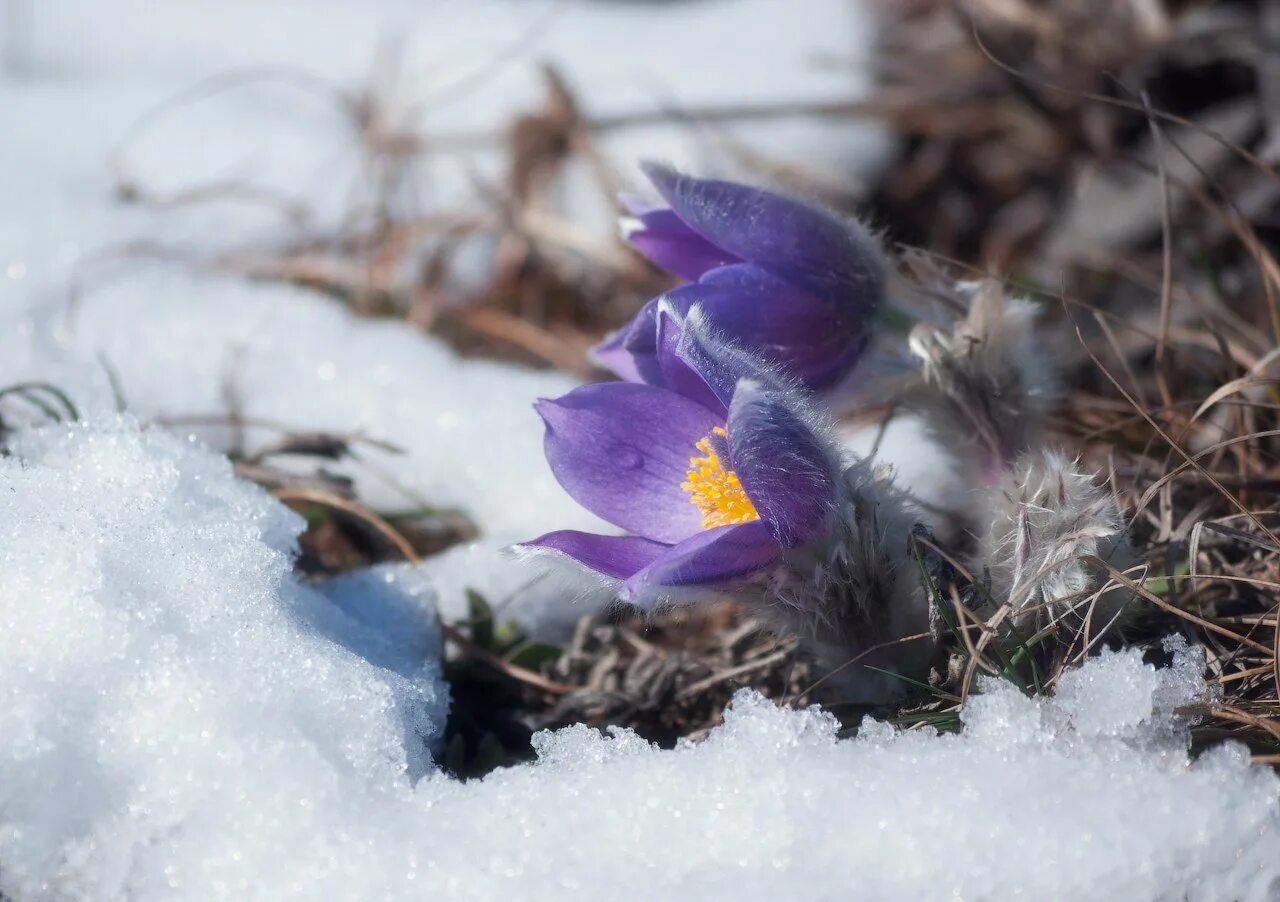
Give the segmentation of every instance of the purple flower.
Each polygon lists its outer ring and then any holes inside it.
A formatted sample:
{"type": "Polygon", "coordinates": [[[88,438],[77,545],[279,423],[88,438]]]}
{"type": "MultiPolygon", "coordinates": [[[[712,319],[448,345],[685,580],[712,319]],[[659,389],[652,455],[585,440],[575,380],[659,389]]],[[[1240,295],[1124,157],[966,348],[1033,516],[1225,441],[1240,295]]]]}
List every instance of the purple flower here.
{"type": "Polygon", "coordinates": [[[839,464],[797,399],[767,370],[745,355],[714,343],[699,318],[683,324],[664,308],[655,314],[655,364],[663,384],[618,382],[583,386],[556,400],[541,400],[536,406],[546,425],[545,452],[556,479],[581,505],[631,534],[613,537],[572,531],[552,532],[524,545],[561,552],[607,577],[621,581],[625,596],[641,604],[678,587],[698,587],[737,581],[770,567],[788,551],[808,543],[827,523],[835,507],[839,464]]]}
{"type": "Polygon", "coordinates": [[[649,208],[631,204],[638,225],[627,237],[648,258],[689,283],[649,302],[629,324],[596,349],[597,359],[625,379],[662,385],[656,336],[657,307],[661,301],[681,316],[699,306],[716,330],[740,346],[814,389],[832,386],[849,373],[870,341],[874,319],[884,294],[887,267],[877,243],[860,224],[796,198],[732,182],[697,179],[660,165],[648,164],[643,168],[669,207],[649,208]]]}

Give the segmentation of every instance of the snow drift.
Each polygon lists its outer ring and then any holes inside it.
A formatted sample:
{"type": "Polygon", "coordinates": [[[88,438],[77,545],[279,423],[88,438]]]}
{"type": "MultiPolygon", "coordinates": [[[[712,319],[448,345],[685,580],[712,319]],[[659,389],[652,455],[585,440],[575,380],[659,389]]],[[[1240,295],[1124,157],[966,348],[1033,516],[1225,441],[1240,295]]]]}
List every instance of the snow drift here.
{"type": "Polygon", "coordinates": [[[1185,727],[1173,709],[1205,693],[1198,654],[1177,647],[1174,668],[1157,672],[1132,653],[1106,654],[1062,679],[1055,698],[1037,701],[995,682],[970,702],[959,736],[866,723],[856,739],[840,738],[836,720],[820,710],[788,711],[745,691],[707,741],[661,752],[626,730],[603,736],[583,725],[536,737],[539,761],[464,784],[433,771],[425,755],[445,716],[429,593],[402,569],[350,575],[316,591],[290,576],[290,554],[302,522],[260,490],[233,477],[225,460],[189,441],[110,420],[25,432],[0,467],[0,889],[18,899],[461,899],[1094,898],[1103,886],[1116,898],[1267,899],[1280,889],[1280,781],[1230,744],[1189,763],[1185,727]]]}

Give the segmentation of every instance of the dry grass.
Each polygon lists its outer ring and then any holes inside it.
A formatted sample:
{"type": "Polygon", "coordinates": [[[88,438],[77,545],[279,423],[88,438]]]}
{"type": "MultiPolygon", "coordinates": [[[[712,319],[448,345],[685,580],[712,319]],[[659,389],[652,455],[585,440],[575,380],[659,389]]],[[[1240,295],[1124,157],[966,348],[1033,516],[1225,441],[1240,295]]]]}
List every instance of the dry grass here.
{"type": "MultiPolygon", "coordinates": [[[[227,249],[210,259],[183,248],[146,244],[105,249],[94,265],[132,257],[150,257],[263,279],[292,282],[331,294],[365,315],[400,317],[446,338],[460,351],[564,369],[584,377],[596,374],[585,355],[602,330],[619,326],[644,299],[667,285],[667,280],[612,238],[601,239],[555,213],[549,199],[553,180],[571,161],[586,160],[605,206],[616,206],[617,183],[613,165],[597,148],[597,134],[628,123],[631,118],[588,120],[580,113],[574,90],[553,67],[544,68],[545,103],[492,130],[473,134],[442,134],[423,130],[412,110],[394,102],[401,72],[394,52],[378,58],[367,83],[353,90],[292,69],[266,69],[232,73],[207,80],[165,102],[134,124],[112,158],[116,194],[122,201],[165,209],[218,202],[264,207],[280,213],[282,238],[273,245],[227,249]],[[136,149],[185,107],[254,85],[286,85],[318,98],[339,113],[358,156],[358,184],[347,212],[336,226],[321,225],[305,198],[274,196],[244,181],[217,179],[162,192],[151,188],[132,162],[136,149]],[[474,173],[474,202],[447,209],[409,187],[434,157],[462,152],[496,154],[505,171],[500,181],[489,182],[474,173]],[[460,285],[453,277],[455,255],[480,241],[494,247],[492,268],[480,283],[460,285]]],[[[94,278],[93,265],[83,278],[94,278]]]]}
{"type": "Polygon", "coordinates": [[[1068,400],[1053,423],[1054,438],[1107,480],[1125,509],[1140,565],[1123,572],[1092,558],[1102,589],[1076,601],[1074,614],[1031,637],[1012,663],[989,643],[1009,607],[982,622],[956,602],[973,584],[960,577],[938,599],[956,612],[951,665],[935,675],[934,699],[920,708],[925,723],[953,715],[978,671],[1001,674],[1034,690],[1051,688],[1062,670],[1105,642],[1143,646],[1159,657],[1159,638],[1175,631],[1204,646],[1220,702],[1205,708],[1198,736],[1240,738],[1267,764],[1280,752],[1280,687],[1277,471],[1277,299],[1280,279],[1273,253],[1280,184],[1274,169],[1277,112],[1269,87],[1278,61],[1264,39],[1280,26],[1274,14],[1243,3],[1195,3],[977,0],[966,3],[919,3],[904,12],[889,33],[896,50],[888,87],[911,99],[898,123],[913,135],[877,193],[880,210],[927,253],[947,258],[956,274],[981,275],[998,266],[1028,295],[1041,300],[1066,339],[1068,400]],[[1101,593],[1132,593],[1126,616],[1108,634],[1092,615],[1101,593]]]}

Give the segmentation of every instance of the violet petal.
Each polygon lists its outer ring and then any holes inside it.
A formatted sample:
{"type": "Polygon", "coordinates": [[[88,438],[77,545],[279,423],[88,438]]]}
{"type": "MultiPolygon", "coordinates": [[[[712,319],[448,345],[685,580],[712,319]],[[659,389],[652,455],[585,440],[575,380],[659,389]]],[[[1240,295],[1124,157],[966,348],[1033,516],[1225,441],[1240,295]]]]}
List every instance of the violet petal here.
{"type": "Polygon", "coordinates": [[[822,440],[800,412],[795,399],[745,380],[739,386],[732,403],[728,424],[728,440],[732,467],[761,518],[781,545],[789,548],[804,544],[821,527],[834,508],[837,464],[822,440]]]}
{"type": "Polygon", "coordinates": [[[767,527],[758,521],[731,525],[703,531],[677,544],[626,581],[626,589],[633,599],[648,597],[654,590],[666,587],[713,584],[741,577],[767,567],[780,556],[781,550],[767,527]]]}
{"type": "Polygon", "coordinates": [[[571,530],[552,532],[527,542],[521,543],[520,547],[551,549],[566,555],[592,570],[614,579],[627,579],[650,564],[671,547],[636,536],[622,536],[600,535],[571,530]]]}
{"type": "Polygon", "coordinates": [[[633,356],[624,346],[628,324],[591,349],[590,356],[595,363],[613,373],[620,378],[632,382],[642,381],[636,362],[633,356]]]}
{"type": "Polygon", "coordinates": [[[741,259],[751,261],[833,303],[835,317],[862,319],[877,307],[885,289],[887,266],[877,243],[857,221],[843,218],[801,199],[745,185],[684,175],[669,167],[650,163],[642,167],[656,188],[680,219],[712,244],[741,259]]]}
{"type": "Polygon", "coordinates": [[[657,314],[657,359],[664,384],[673,391],[695,400],[726,418],[728,414],[728,405],[736,379],[727,372],[726,368],[697,345],[684,324],[684,320],[662,304],[657,314]]]}
{"type": "Polygon", "coordinates": [[[595,361],[625,380],[661,386],[665,384],[657,356],[656,318],[658,306],[658,298],[646,303],[628,323],[592,350],[591,355],[595,361]]]}
{"type": "Polygon", "coordinates": [[[582,386],[557,400],[540,400],[535,406],[546,424],[545,455],[558,482],[584,507],[625,530],[658,542],[675,543],[701,529],[701,515],[680,485],[685,480],[696,443],[724,421],[698,403],[661,388],[636,383],[617,382],[582,386]]]}
{"type": "Polygon", "coordinates": [[[714,331],[713,325],[700,307],[694,306],[682,315],[672,308],[664,297],[659,309],[659,362],[667,383],[682,394],[700,399],[716,412],[723,411],[726,417],[737,384],[744,379],[750,379],[768,386],[781,388],[786,384],[780,374],[752,353],[725,341],[714,331]],[[714,400],[707,400],[707,395],[696,386],[695,380],[706,386],[714,400]]]}
{"type": "Polygon", "coordinates": [[[849,372],[867,343],[871,323],[833,317],[831,305],[754,264],[736,264],[708,272],[700,281],[668,292],[664,300],[682,314],[697,305],[716,329],[762,359],[816,388],[833,384],[849,372]]]}
{"type": "Polygon", "coordinates": [[[670,209],[659,209],[639,214],[636,218],[639,226],[627,232],[626,239],[648,259],[666,271],[686,281],[696,280],[706,272],[717,267],[740,261],[737,256],[718,247],[694,230],[670,209]]]}

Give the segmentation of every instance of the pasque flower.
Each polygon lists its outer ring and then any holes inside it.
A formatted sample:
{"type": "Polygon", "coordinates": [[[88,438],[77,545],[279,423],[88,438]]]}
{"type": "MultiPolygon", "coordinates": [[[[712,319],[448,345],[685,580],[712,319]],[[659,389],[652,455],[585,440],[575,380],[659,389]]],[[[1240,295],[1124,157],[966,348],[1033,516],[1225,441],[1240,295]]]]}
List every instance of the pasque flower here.
{"type": "Polygon", "coordinates": [[[714,344],[695,310],[688,326],[667,309],[656,312],[654,364],[661,369],[662,385],[619,382],[583,386],[556,400],[541,400],[536,406],[546,425],[545,452],[555,477],[578,502],[631,535],[612,536],[570,531],[552,532],[525,545],[559,551],[607,577],[620,580],[626,596],[641,602],[676,588],[720,584],[746,577],[772,566],[786,550],[802,546],[822,529],[835,508],[838,461],[780,379],[746,355],[714,344]]]}
{"type": "Polygon", "coordinates": [[[851,371],[868,344],[885,289],[887,265],[875,239],[859,223],[794,197],[736,183],[693,178],[661,165],[647,164],[644,170],[668,206],[655,208],[631,203],[634,221],[627,239],[653,262],[689,283],[649,302],[630,323],[596,349],[597,359],[624,379],[664,385],[656,333],[659,303],[682,315],[696,305],[719,333],[810,388],[821,389],[837,383],[851,371]]]}
{"type": "MultiPolygon", "coordinates": [[[[631,534],[619,537],[560,530],[526,543],[524,548],[557,551],[618,583],[621,596],[643,607],[661,601],[685,602],[728,595],[757,610],[781,634],[798,636],[834,669],[855,658],[868,665],[916,669],[928,654],[927,641],[904,647],[891,641],[928,631],[928,602],[908,551],[916,518],[906,499],[865,462],[847,465],[806,394],[754,357],[718,339],[696,306],[684,319],[662,304],[655,312],[655,363],[661,369],[662,385],[620,382],[586,386],[537,406],[546,424],[545,451],[555,476],[581,504],[631,534]]],[[[842,673],[849,696],[877,700],[901,687],[861,666],[842,673]]]]}

